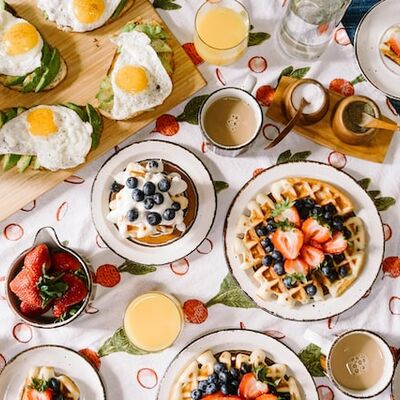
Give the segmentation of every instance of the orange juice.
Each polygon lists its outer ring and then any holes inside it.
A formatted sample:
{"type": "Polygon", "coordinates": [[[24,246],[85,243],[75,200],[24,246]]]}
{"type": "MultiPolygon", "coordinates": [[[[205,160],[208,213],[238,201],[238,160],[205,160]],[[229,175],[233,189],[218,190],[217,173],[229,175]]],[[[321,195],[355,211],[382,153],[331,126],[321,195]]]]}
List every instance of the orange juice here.
{"type": "Polygon", "coordinates": [[[124,321],[124,329],[128,338],[134,345],[143,350],[150,352],[155,352],[160,351],[172,345],[179,335],[182,329],[184,319],[182,310],[178,301],[171,296],[160,292],[151,292],[135,298],[128,306],[125,312],[124,321]]]}
{"type": "Polygon", "coordinates": [[[246,49],[248,44],[249,18],[245,9],[240,3],[235,0],[221,0],[220,2],[214,3],[206,2],[199,10],[196,17],[196,22],[194,42],[197,51],[202,58],[210,63],[217,65],[225,65],[230,64],[240,58],[246,49]]]}

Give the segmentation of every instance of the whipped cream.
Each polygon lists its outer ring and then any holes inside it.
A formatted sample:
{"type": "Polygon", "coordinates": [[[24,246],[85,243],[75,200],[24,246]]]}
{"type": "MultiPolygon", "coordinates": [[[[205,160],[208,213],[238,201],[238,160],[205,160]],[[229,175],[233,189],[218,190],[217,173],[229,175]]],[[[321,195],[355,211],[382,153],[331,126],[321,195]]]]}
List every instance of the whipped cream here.
{"type": "Polygon", "coordinates": [[[111,200],[109,205],[110,209],[107,219],[118,226],[121,237],[143,238],[150,236],[157,236],[171,234],[175,228],[182,232],[186,231],[186,226],[184,222],[184,211],[188,206],[188,200],[184,193],[187,189],[187,184],[178,173],[175,172],[168,174],[164,172],[164,166],[161,160],[156,160],[156,165],[151,167],[148,163],[144,166],[136,162],[129,163],[126,169],[114,176],[115,181],[124,187],[116,193],[115,198],[111,200]],[[132,197],[132,192],[136,189],[142,190],[146,182],[152,182],[156,188],[156,193],[161,193],[164,198],[162,204],[156,204],[150,209],[146,209],[144,205],[144,201],[135,201],[132,197]],[[163,215],[164,211],[170,208],[174,202],[180,203],[180,210],[176,211],[174,218],[170,220],[166,220],[163,215]],[[148,221],[147,217],[149,213],[158,213],[161,218],[161,222],[157,225],[151,225],[148,221]],[[170,184],[169,190],[165,192],[159,191],[158,184],[162,179],[167,179],[170,184]],[[130,188],[125,184],[130,177],[136,178],[138,182],[136,188],[130,188]],[[128,214],[131,210],[137,210],[138,216],[134,221],[129,221],[128,214]]]}

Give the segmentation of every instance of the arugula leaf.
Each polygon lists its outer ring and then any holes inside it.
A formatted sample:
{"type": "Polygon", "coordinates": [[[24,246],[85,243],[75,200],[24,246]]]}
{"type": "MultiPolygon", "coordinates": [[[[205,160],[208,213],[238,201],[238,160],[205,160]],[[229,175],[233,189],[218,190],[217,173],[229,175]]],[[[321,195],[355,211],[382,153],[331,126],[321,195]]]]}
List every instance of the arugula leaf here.
{"type": "Polygon", "coordinates": [[[37,378],[32,378],[31,383],[29,386],[30,388],[34,389],[39,392],[44,392],[49,386],[49,381],[37,378]]]}

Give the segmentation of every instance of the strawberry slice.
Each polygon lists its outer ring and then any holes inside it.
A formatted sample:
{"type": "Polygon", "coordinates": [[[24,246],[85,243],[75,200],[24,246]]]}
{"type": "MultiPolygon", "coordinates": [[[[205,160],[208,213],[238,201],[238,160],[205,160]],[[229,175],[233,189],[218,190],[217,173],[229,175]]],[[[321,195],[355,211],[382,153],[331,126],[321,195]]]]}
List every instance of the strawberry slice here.
{"type": "Polygon", "coordinates": [[[332,239],[324,244],[324,250],[326,253],[333,254],[339,254],[346,250],[348,246],[348,244],[346,240],[341,232],[337,231],[333,236],[332,239]]]}
{"type": "Polygon", "coordinates": [[[322,250],[323,250],[323,245],[320,243],[314,240],[310,240],[309,243],[309,245],[317,249],[322,250]]]}
{"type": "Polygon", "coordinates": [[[32,272],[25,268],[23,268],[18,274],[10,283],[10,288],[13,293],[19,298],[21,302],[29,306],[33,309],[38,309],[42,307],[42,301],[37,284],[41,276],[35,276],[32,272]]]}
{"type": "Polygon", "coordinates": [[[310,245],[304,245],[301,250],[300,253],[305,262],[310,266],[316,268],[323,262],[325,257],[323,251],[310,245]]]}
{"type": "Polygon", "coordinates": [[[400,57],[400,42],[396,39],[398,38],[393,37],[389,39],[388,42],[387,42],[391,50],[399,57],[400,57]]]}
{"type": "Polygon", "coordinates": [[[37,277],[41,277],[43,270],[47,271],[50,268],[51,262],[49,250],[46,244],[39,244],[26,255],[24,261],[24,268],[31,272],[31,273],[37,277]]]}
{"type": "Polygon", "coordinates": [[[315,219],[311,217],[304,221],[301,228],[304,234],[304,239],[307,244],[312,240],[319,243],[324,243],[331,239],[331,233],[329,228],[321,224],[315,219]]]}
{"type": "Polygon", "coordinates": [[[50,307],[48,306],[44,308],[40,307],[39,308],[33,307],[28,303],[22,302],[20,305],[20,310],[25,316],[32,317],[36,317],[41,315],[48,311],[50,307]]]}
{"type": "Polygon", "coordinates": [[[285,271],[289,274],[296,273],[301,274],[305,276],[309,273],[310,267],[303,259],[299,258],[292,260],[286,260],[284,265],[285,271]]]}
{"type": "Polygon", "coordinates": [[[70,271],[74,272],[80,269],[81,265],[79,261],[73,256],[69,253],[65,252],[58,252],[52,255],[52,269],[58,272],[66,272],[70,271]]]}
{"type": "Polygon", "coordinates": [[[289,259],[295,259],[298,257],[300,250],[303,245],[303,233],[299,229],[295,228],[290,228],[287,230],[280,229],[276,230],[272,237],[272,242],[275,248],[282,254],[284,258],[289,259]]]}
{"type": "Polygon", "coordinates": [[[225,395],[220,392],[219,392],[217,393],[216,393],[208,395],[202,397],[202,400],[218,400],[229,399],[234,400],[232,399],[241,400],[241,397],[234,395],[225,395]]]}
{"type": "Polygon", "coordinates": [[[84,281],[76,276],[70,273],[66,273],[62,279],[68,285],[68,289],[61,297],[54,300],[53,315],[57,318],[59,318],[69,311],[73,305],[80,303],[88,294],[88,290],[84,281]]]}
{"type": "Polygon", "coordinates": [[[262,382],[258,381],[253,373],[248,373],[243,376],[239,386],[239,394],[243,399],[250,400],[254,400],[258,397],[269,392],[269,388],[268,385],[262,382]]]}
{"type": "Polygon", "coordinates": [[[279,214],[275,217],[275,221],[280,222],[287,220],[292,223],[297,227],[301,226],[301,221],[300,216],[296,208],[293,205],[293,207],[282,209],[279,214]]]}
{"type": "Polygon", "coordinates": [[[30,387],[26,387],[24,391],[23,396],[21,400],[52,400],[53,398],[53,390],[49,388],[42,392],[40,392],[33,388],[30,387]]]}
{"type": "Polygon", "coordinates": [[[272,394],[264,394],[256,398],[256,400],[278,400],[278,397],[276,395],[272,394]]]}

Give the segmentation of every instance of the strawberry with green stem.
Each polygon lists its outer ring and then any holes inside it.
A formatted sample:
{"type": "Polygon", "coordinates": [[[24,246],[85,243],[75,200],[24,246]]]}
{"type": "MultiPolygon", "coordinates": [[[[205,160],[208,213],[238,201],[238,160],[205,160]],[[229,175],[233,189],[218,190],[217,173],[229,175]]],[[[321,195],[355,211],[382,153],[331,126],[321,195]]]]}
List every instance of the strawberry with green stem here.
{"type": "Polygon", "coordinates": [[[353,96],[355,92],[354,86],[357,84],[365,81],[365,79],[361,74],[351,81],[345,80],[347,79],[338,78],[334,79],[330,82],[329,89],[338,93],[346,97],[353,96]]]}

